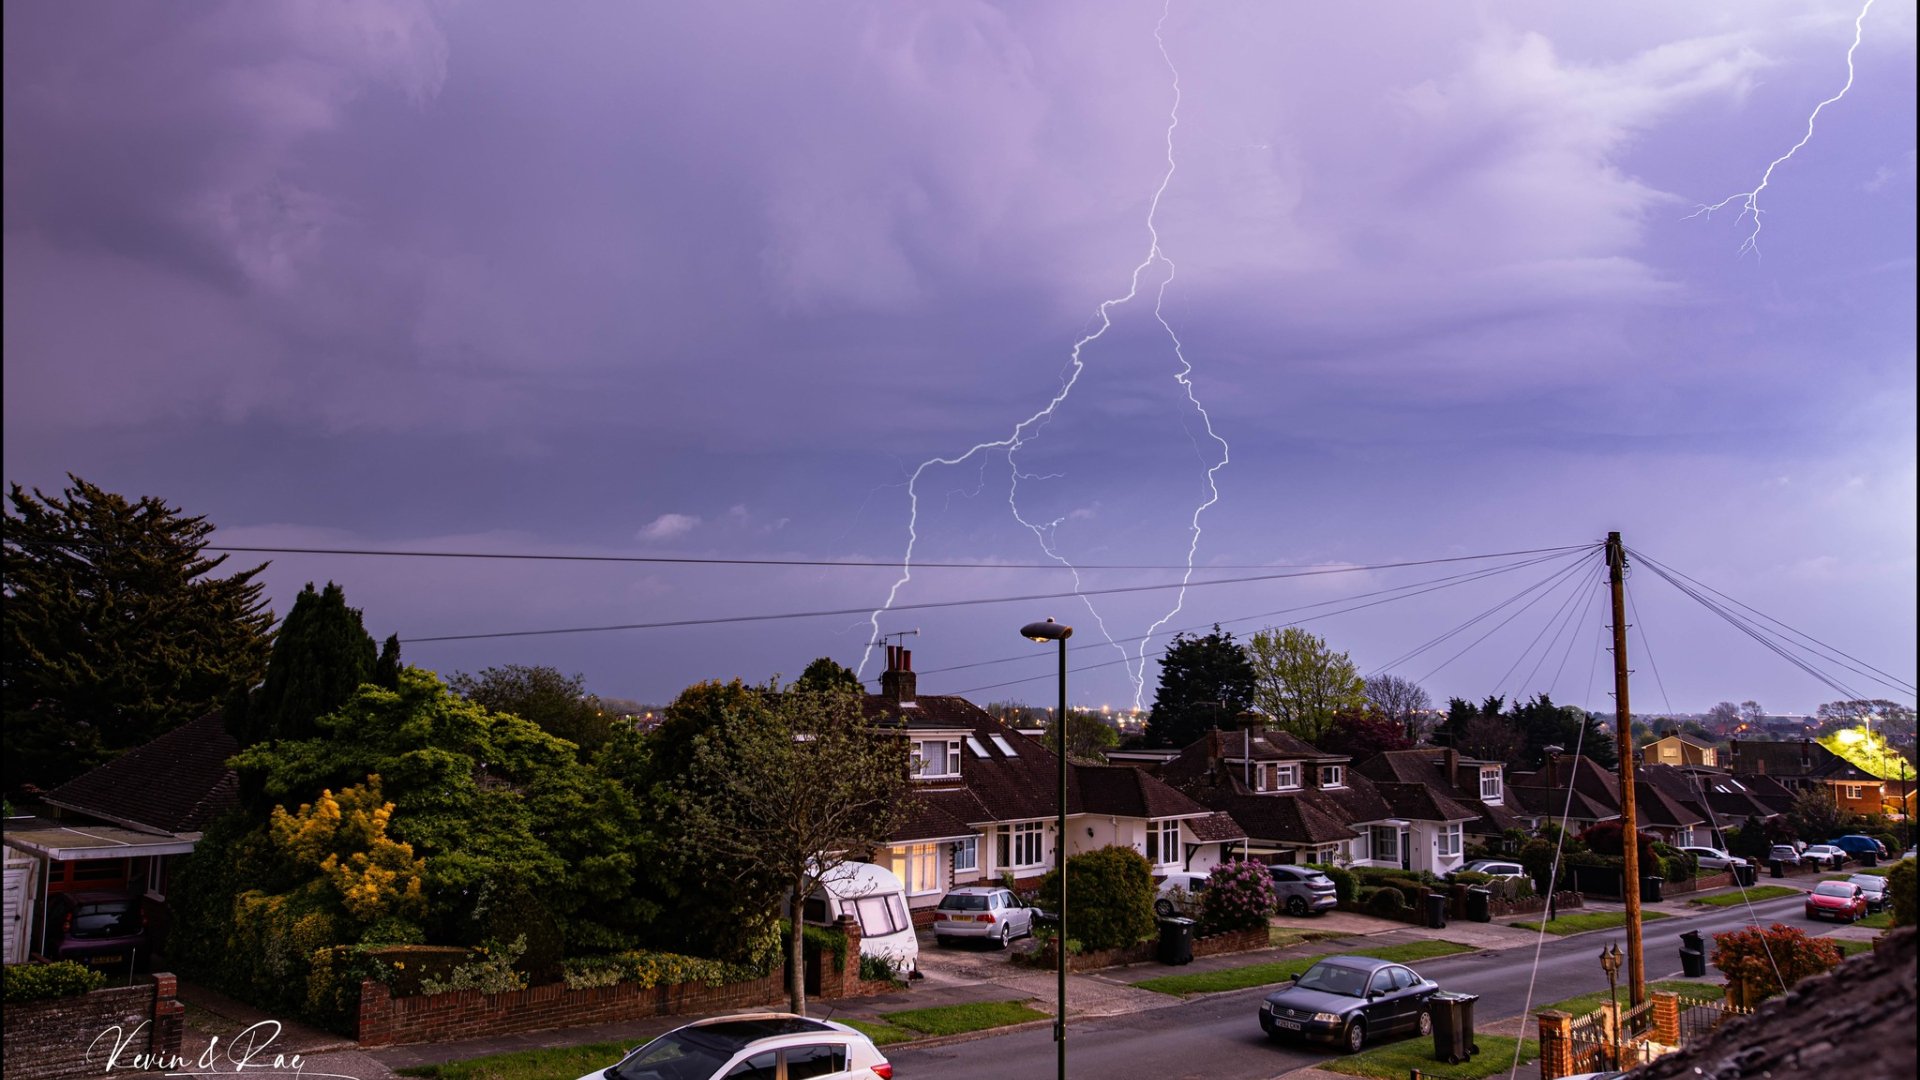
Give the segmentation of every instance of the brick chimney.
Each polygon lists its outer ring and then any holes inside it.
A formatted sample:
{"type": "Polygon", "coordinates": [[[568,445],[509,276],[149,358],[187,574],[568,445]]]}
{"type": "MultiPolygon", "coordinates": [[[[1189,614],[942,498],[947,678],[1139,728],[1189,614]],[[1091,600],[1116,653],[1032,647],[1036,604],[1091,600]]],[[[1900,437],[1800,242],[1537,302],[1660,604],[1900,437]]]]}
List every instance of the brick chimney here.
{"type": "Polygon", "coordinates": [[[916,678],[911,668],[911,652],[902,646],[888,645],[886,649],[887,665],[881,676],[881,695],[901,707],[911,707],[916,705],[916,678]]]}
{"type": "MultiPolygon", "coordinates": [[[[1449,782],[1464,791],[1468,790],[1467,786],[1462,783],[1460,772],[1460,755],[1456,748],[1450,746],[1444,750],[1444,770],[1449,782]]],[[[1477,794],[1478,788],[1477,783],[1471,786],[1471,791],[1477,794]]]]}

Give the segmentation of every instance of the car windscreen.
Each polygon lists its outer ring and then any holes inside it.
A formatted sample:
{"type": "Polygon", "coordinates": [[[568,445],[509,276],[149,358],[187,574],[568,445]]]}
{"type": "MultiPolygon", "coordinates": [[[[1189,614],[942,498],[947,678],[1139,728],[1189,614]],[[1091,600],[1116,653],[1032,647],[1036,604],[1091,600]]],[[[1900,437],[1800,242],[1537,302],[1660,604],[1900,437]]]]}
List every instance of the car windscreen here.
{"type": "Polygon", "coordinates": [[[137,933],[141,925],[137,905],[129,900],[77,905],[73,913],[69,933],[75,938],[98,938],[122,936],[137,933]]]}
{"type": "Polygon", "coordinates": [[[1856,887],[1846,882],[1825,882],[1815,888],[1814,893],[1817,895],[1839,897],[1851,897],[1856,887]]]}
{"type": "Polygon", "coordinates": [[[737,1050],[732,1046],[717,1046],[692,1031],[683,1030],[669,1033],[647,1044],[607,1071],[611,1080],[677,1080],[710,1077],[730,1059],[737,1050]]]}
{"type": "Polygon", "coordinates": [[[939,908],[946,910],[969,911],[987,910],[988,906],[988,897],[984,895],[948,895],[939,903],[939,908]]]}
{"type": "Polygon", "coordinates": [[[1299,989],[1313,990],[1346,996],[1359,997],[1364,996],[1369,972],[1328,962],[1321,962],[1309,969],[1294,985],[1299,989]]]}
{"type": "Polygon", "coordinates": [[[1862,875],[1849,879],[1849,883],[1856,885],[1864,891],[1873,892],[1885,891],[1887,883],[1885,879],[1871,876],[1862,875]]]}

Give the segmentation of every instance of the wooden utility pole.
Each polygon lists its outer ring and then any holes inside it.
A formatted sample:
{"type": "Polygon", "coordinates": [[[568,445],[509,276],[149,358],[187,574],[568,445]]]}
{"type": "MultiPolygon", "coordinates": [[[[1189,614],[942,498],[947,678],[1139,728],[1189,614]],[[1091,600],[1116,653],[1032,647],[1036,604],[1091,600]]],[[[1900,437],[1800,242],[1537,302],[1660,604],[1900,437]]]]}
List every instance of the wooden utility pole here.
{"type": "Polygon", "coordinates": [[[1626,560],[1620,532],[1609,532],[1605,548],[1611,595],[1620,796],[1623,849],[1623,888],[1625,907],[1630,998],[1632,1006],[1640,1006],[1646,999],[1643,945],[1633,742],[1629,698],[1624,583],[1626,560]]]}

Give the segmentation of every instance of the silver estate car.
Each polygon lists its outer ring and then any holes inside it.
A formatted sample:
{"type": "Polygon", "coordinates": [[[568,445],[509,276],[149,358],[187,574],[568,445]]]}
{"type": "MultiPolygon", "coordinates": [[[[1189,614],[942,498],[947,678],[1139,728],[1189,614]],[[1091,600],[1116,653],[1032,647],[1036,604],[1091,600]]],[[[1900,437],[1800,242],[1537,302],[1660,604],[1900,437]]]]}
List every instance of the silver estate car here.
{"type": "Polygon", "coordinates": [[[980,886],[953,889],[938,903],[933,929],[937,942],[944,946],[963,938],[985,939],[997,946],[1004,949],[1011,940],[1031,934],[1035,909],[1005,888],[980,886]]]}

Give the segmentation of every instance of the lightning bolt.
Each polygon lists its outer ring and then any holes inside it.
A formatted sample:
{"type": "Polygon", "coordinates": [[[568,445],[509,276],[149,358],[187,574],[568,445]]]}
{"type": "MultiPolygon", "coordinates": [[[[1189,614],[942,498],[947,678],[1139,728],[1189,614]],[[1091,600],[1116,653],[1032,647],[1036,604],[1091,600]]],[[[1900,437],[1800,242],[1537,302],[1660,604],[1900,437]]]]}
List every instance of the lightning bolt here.
{"type": "Polygon", "coordinates": [[[1711,214],[1738,201],[1741,208],[1735,222],[1751,216],[1752,228],[1739,249],[1742,254],[1752,251],[1758,256],[1758,239],[1762,226],[1759,198],[1768,185],[1775,169],[1789,159],[1812,138],[1818,116],[1825,107],[1841,100],[1852,87],[1855,76],[1854,55],[1862,41],[1864,21],[1875,0],[1867,0],[1854,21],[1855,38],[1846,53],[1847,75],[1845,83],[1834,95],[1818,103],[1809,115],[1805,133],[1791,148],[1768,164],[1758,185],[1750,191],[1736,193],[1714,204],[1700,206],[1685,219],[1711,214]]]}
{"type": "MultiPolygon", "coordinates": [[[[1113,310],[1139,297],[1143,275],[1156,266],[1165,267],[1155,293],[1154,317],[1168,337],[1180,369],[1173,377],[1203,422],[1206,437],[1219,445],[1219,458],[1206,469],[1208,495],[1191,513],[1184,575],[1173,606],[1150,627],[1135,656],[1113,638],[1101,613],[1089,597],[1080,597],[1109,646],[1120,652],[1135,693],[1135,708],[1140,706],[1144,692],[1148,645],[1153,634],[1182,610],[1201,536],[1201,518],[1220,498],[1215,476],[1230,460],[1230,445],[1216,432],[1209,414],[1195,395],[1191,377],[1193,370],[1179,338],[1163,312],[1166,295],[1177,268],[1162,250],[1156,221],[1159,206],[1177,170],[1174,145],[1181,100],[1180,76],[1162,36],[1173,0],[1167,0],[1152,34],[1171,79],[1173,99],[1165,132],[1166,168],[1151,199],[1145,223],[1149,239],[1147,253],[1131,272],[1127,293],[1101,302],[1097,309],[1098,327],[1076,340],[1069,351],[1069,372],[1058,392],[1041,408],[1016,424],[1006,437],[975,444],[962,454],[929,458],[918,465],[908,479],[908,539],[900,576],[890,589],[884,604],[869,615],[872,632],[858,668],[862,674],[879,637],[879,621],[912,578],[912,558],[918,542],[919,483],[929,469],[957,466],[978,457],[1004,453],[1009,471],[1008,505],[1015,521],[1032,532],[1045,555],[1070,571],[1076,593],[1083,586],[1079,569],[1057,548],[1055,534],[1061,520],[1035,521],[1023,514],[1019,501],[1020,481],[1050,478],[1023,472],[1016,459],[1025,442],[1039,432],[1071,394],[1087,365],[1082,352],[1111,328],[1113,310]]],[[[1197,456],[1205,461],[1198,439],[1188,432],[1197,456]]]]}

